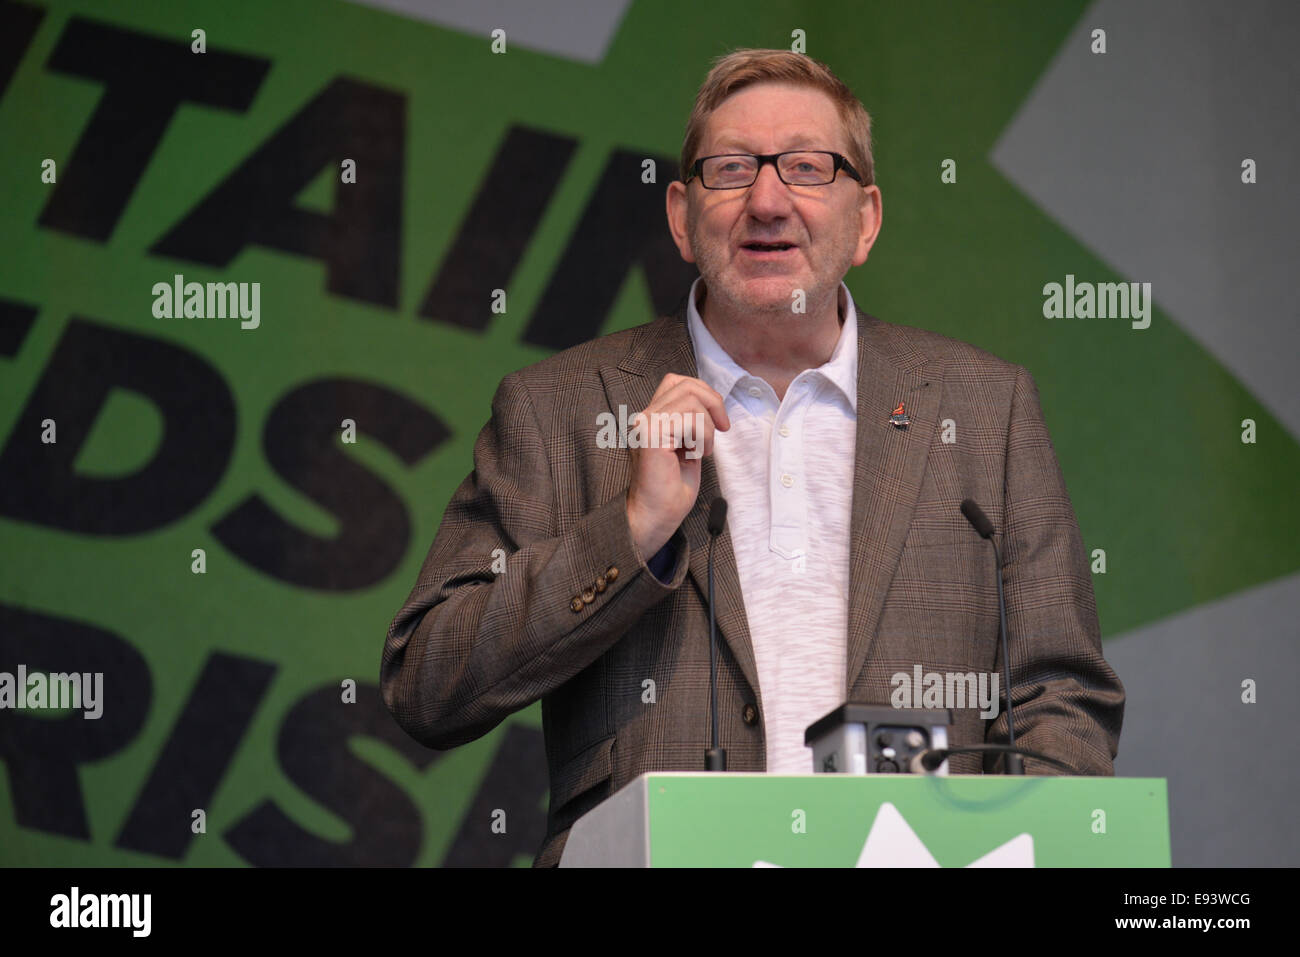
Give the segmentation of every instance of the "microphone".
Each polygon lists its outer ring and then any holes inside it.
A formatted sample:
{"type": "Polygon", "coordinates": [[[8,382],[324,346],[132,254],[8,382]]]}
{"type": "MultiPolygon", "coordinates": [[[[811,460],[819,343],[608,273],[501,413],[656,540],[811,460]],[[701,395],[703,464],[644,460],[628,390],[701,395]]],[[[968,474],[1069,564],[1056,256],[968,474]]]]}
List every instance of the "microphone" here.
{"type": "Polygon", "coordinates": [[[714,544],[726,525],[727,501],[719,496],[711,502],[708,515],[707,529],[710,536],[707,567],[710,640],[710,701],[712,721],[711,746],[705,753],[705,771],[726,771],[726,750],[719,747],[719,723],[717,691],[716,640],[716,615],[714,597],[714,544]]]}
{"type": "Polygon", "coordinates": [[[1012,708],[1012,690],[1010,675],[1005,603],[1003,589],[1000,554],[993,538],[994,528],[987,516],[974,500],[967,498],[961,503],[960,510],[963,515],[981,537],[989,541],[995,553],[995,571],[1000,617],[1000,633],[1003,662],[1003,675],[1008,723],[1008,751],[1006,759],[1007,775],[1024,775],[1023,758],[1010,749],[1015,749],[1015,737],[1012,708]]]}
{"type": "Polygon", "coordinates": [[[994,533],[993,525],[976,502],[968,498],[962,502],[960,508],[963,515],[982,538],[991,539],[994,533]]]}

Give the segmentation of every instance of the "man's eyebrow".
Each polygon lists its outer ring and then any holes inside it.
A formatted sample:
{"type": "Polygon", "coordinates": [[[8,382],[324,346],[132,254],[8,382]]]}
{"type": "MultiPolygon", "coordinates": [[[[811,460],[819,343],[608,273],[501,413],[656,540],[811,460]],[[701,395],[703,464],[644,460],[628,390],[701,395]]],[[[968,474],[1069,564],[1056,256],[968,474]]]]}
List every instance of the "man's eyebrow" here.
{"type": "MultiPolygon", "coordinates": [[[[805,134],[795,135],[784,141],[783,151],[798,149],[825,149],[829,148],[822,144],[819,138],[805,134]]],[[[755,153],[753,149],[745,143],[742,137],[724,136],[717,141],[716,150],[720,153],[734,152],[741,153],[755,153]]]]}

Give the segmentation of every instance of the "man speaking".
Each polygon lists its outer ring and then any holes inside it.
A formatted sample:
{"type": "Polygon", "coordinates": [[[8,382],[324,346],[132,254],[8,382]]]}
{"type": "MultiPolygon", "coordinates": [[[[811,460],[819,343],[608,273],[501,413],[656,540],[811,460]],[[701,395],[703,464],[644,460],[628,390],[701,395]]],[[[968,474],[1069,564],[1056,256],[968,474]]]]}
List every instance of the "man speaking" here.
{"type": "MultiPolygon", "coordinates": [[[[962,500],[973,499],[991,519],[1002,562],[1017,746],[1052,757],[1083,774],[1111,774],[1122,722],[1124,688],[1103,658],[1089,566],[1030,373],[968,344],[858,313],[843,277],[866,260],[882,225],[881,193],[874,181],[869,115],[845,85],[815,59],[782,50],[740,50],[718,60],[698,93],[682,146],[681,179],[667,188],[667,224],[683,257],[701,272],[677,314],[574,347],[504,378],[474,449],[474,469],[453,496],[414,588],[388,630],[380,678],[385,703],[401,726],[425,745],[445,750],[473,740],[540,698],[551,787],[547,835],[535,865],[556,865],[572,822],[644,771],[701,770],[711,731],[707,581],[709,505],[720,495],[728,501],[727,524],[715,547],[719,737],[731,771],[811,772],[804,728],[846,700],[888,705],[902,675],[1000,672],[999,612],[993,552],[960,514],[962,500]],[[609,421],[670,424],[636,432],[642,441],[607,441],[609,421]]],[[[986,718],[973,700],[956,710],[949,746],[1007,743],[1006,711],[986,718]]],[[[951,773],[1001,772],[1002,757],[967,753],[950,758],[951,773]]],[[[1027,773],[1059,773],[1058,767],[1028,758],[1027,773]]]]}

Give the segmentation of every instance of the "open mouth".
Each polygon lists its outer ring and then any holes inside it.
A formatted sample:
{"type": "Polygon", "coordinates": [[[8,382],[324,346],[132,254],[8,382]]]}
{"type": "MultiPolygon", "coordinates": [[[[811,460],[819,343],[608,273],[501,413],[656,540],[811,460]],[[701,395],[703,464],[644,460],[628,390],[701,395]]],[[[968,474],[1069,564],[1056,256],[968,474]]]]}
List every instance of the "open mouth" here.
{"type": "Polygon", "coordinates": [[[794,244],[779,242],[772,243],[754,242],[743,243],[741,248],[754,255],[763,256],[775,256],[787,253],[797,248],[794,244]]]}

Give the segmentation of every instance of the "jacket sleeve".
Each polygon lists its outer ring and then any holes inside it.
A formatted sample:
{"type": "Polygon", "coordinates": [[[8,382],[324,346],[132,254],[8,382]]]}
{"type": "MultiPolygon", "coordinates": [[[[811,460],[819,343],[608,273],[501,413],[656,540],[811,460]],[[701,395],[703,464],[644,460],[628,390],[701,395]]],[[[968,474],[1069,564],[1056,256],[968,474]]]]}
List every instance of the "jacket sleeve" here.
{"type": "Polygon", "coordinates": [[[553,691],[600,657],[647,609],[670,594],[684,580],[690,552],[680,529],[673,538],[676,560],[666,583],[648,569],[632,540],[626,517],[626,489],[564,528],[557,528],[555,481],[575,480],[553,469],[529,393],[517,372],[503,379],[493,399],[491,418],[479,435],[474,448],[474,469],[454,493],[411,593],[389,627],[383,651],[380,682],[383,701],[400,726],[420,742],[440,750],[455,747],[484,735],[508,716],[553,691]]]}
{"type": "MultiPolygon", "coordinates": [[[[1000,537],[1017,746],[1056,757],[1082,774],[1111,775],[1122,725],[1125,695],[1121,682],[1104,658],[1089,563],[1056,455],[1042,414],[1037,386],[1027,370],[1020,368],[1016,380],[1007,437],[1003,531],[1000,537]]],[[[1007,715],[1002,712],[987,728],[987,742],[1007,743],[1007,715]]],[[[1026,757],[1026,773],[1059,775],[1063,771],[1026,757]]],[[[986,770],[1003,770],[1004,758],[985,757],[986,770]]],[[[1002,668],[1002,653],[999,641],[997,663],[1002,668]]]]}

